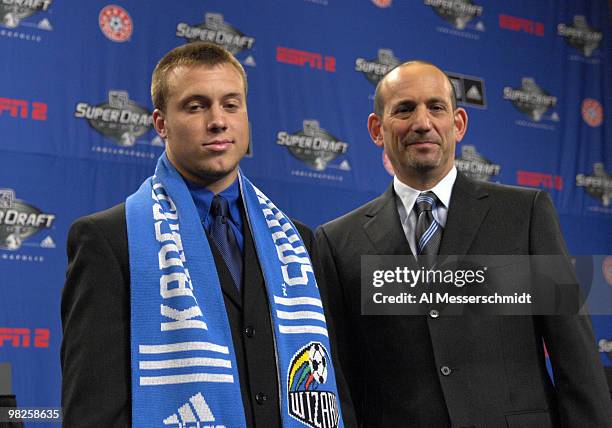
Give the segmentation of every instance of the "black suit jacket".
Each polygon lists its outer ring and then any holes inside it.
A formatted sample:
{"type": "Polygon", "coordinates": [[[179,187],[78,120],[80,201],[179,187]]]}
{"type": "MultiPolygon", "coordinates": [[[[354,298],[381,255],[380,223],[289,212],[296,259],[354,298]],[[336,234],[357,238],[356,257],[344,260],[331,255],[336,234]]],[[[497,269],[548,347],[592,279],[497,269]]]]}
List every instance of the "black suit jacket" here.
{"type": "MultiPolygon", "coordinates": [[[[77,220],[70,230],[67,249],[69,261],[66,284],[62,296],[62,321],[64,334],[61,348],[63,427],[131,427],[131,381],[129,325],[130,321],[130,277],[125,205],[121,204],[105,211],[77,220]]],[[[247,427],[280,427],[280,407],[275,352],[266,289],[251,235],[247,227],[244,234],[244,248],[243,291],[239,293],[223,260],[215,246],[211,245],[216,264],[230,326],[237,363],[247,427]]],[[[356,425],[348,390],[338,362],[338,385],[343,414],[348,427],[356,425]]],[[[316,256],[312,231],[297,221],[296,226],[313,260],[316,256]]],[[[333,326],[328,315],[328,330],[333,341],[333,326]]],[[[319,279],[322,298],[325,303],[324,283],[319,279]]],[[[332,355],[336,355],[335,346],[332,342],[332,355]]]]}
{"type": "MultiPolygon", "coordinates": [[[[587,316],[479,316],[471,314],[457,316],[360,316],[360,255],[405,255],[411,252],[400,223],[392,185],[382,196],[348,214],[322,226],[317,231],[318,249],[327,283],[330,305],[336,326],[340,355],[360,423],[368,427],[526,427],[543,428],[553,426],[584,427],[612,427],[612,411],[600,361],[596,351],[590,321],[587,316]],[[555,379],[554,386],[548,375],[545,364],[543,340],[549,352],[555,379]]],[[[460,255],[558,255],[567,253],[556,215],[549,197],[545,192],[484,183],[475,183],[459,173],[455,183],[439,254],[460,255]]]]}

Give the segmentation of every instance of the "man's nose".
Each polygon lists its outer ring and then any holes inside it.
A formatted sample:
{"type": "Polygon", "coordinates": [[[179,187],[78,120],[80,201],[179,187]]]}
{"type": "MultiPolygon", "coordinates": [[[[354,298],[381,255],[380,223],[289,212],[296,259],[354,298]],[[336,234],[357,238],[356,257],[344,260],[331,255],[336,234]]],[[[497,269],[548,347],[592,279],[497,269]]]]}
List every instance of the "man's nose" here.
{"type": "Polygon", "coordinates": [[[431,122],[428,108],[425,106],[417,106],[414,112],[413,119],[413,131],[418,132],[428,132],[431,128],[431,122]]]}
{"type": "Polygon", "coordinates": [[[213,133],[217,133],[225,131],[227,129],[227,125],[225,116],[225,112],[221,106],[212,106],[210,110],[210,114],[209,121],[207,127],[208,131],[213,133]]]}

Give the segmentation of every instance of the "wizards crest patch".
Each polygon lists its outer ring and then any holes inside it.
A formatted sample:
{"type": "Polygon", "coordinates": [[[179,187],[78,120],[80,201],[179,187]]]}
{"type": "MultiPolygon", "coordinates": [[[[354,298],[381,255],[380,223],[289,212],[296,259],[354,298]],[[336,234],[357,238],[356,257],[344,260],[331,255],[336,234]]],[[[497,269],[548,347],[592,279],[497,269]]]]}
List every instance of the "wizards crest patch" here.
{"type": "Polygon", "coordinates": [[[331,364],[331,358],[325,347],[319,342],[311,342],[296,353],[292,359],[288,371],[288,409],[290,416],[312,428],[337,428],[339,420],[338,402],[334,392],[326,391],[326,384],[328,376],[328,369],[331,364]]]}

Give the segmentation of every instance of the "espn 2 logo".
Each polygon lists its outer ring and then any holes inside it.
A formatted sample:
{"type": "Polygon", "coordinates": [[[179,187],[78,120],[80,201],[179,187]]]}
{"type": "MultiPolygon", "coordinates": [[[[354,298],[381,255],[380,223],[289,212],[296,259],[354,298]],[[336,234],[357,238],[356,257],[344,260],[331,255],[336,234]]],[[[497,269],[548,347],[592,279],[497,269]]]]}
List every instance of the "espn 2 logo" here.
{"type": "Polygon", "coordinates": [[[276,59],[278,62],[305,67],[307,63],[312,68],[320,70],[323,69],[328,72],[336,72],[336,60],[334,56],[324,56],[320,53],[304,51],[281,46],[277,46],[277,52],[276,59]]]}
{"type": "Polygon", "coordinates": [[[43,121],[47,121],[47,111],[48,107],[46,103],[34,101],[32,103],[25,100],[15,99],[0,97],[0,116],[3,115],[4,111],[7,111],[11,117],[25,119],[30,119],[43,121]]]}
{"type": "Polygon", "coordinates": [[[26,348],[30,347],[33,343],[33,347],[38,348],[48,348],[49,346],[50,330],[45,328],[35,328],[33,334],[29,328],[12,328],[0,327],[0,347],[3,347],[7,343],[15,348],[21,347],[26,348]]]}

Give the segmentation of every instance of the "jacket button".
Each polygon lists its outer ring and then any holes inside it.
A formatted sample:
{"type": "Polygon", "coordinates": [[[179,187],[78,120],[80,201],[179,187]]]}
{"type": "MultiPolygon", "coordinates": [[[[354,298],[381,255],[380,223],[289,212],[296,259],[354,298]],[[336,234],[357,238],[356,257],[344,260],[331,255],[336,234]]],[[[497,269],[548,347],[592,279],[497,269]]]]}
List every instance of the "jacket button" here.
{"type": "Polygon", "coordinates": [[[441,374],[445,376],[449,376],[451,374],[452,370],[447,366],[443,366],[440,368],[441,374]]]}
{"type": "Polygon", "coordinates": [[[431,309],[429,312],[429,316],[434,319],[438,318],[439,316],[440,315],[438,310],[436,309],[431,309]]]}
{"type": "Polygon", "coordinates": [[[261,393],[257,393],[255,399],[256,397],[256,401],[259,405],[263,405],[268,399],[268,397],[266,394],[259,392],[261,393]]]}
{"type": "Polygon", "coordinates": [[[250,326],[248,326],[244,329],[244,333],[247,337],[251,338],[255,335],[255,331],[254,327],[250,326]]]}

